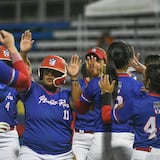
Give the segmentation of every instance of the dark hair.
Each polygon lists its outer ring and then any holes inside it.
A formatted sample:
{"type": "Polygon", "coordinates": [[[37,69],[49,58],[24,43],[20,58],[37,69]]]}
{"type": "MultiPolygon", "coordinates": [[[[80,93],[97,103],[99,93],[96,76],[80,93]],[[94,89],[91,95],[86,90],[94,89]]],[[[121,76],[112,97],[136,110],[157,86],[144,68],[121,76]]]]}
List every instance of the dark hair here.
{"type": "Polygon", "coordinates": [[[109,64],[107,64],[106,69],[106,74],[110,75],[109,76],[109,79],[111,83],[114,79],[116,81],[113,93],[112,94],[114,102],[115,102],[117,96],[118,88],[118,76],[115,68],[109,64]]]}
{"type": "Polygon", "coordinates": [[[158,55],[149,55],[145,57],[144,61],[144,65],[147,66],[151,64],[158,64],[159,63],[160,65],[160,56],[158,55]]]}
{"type": "Polygon", "coordinates": [[[113,94],[113,98],[115,99],[117,95],[118,85],[118,77],[116,69],[120,69],[126,67],[129,63],[129,61],[132,57],[133,59],[134,51],[132,47],[132,46],[127,43],[123,41],[114,41],[109,47],[107,52],[108,58],[108,63],[106,67],[106,73],[110,75],[110,81],[115,80],[116,80],[116,83],[115,88],[113,94]]]}
{"type": "Polygon", "coordinates": [[[159,93],[160,93],[160,64],[150,64],[147,68],[145,72],[146,80],[150,80],[149,89],[148,87],[149,91],[153,91],[159,93]]]}
{"type": "Polygon", "coordinates": [[[132,56],[134,55],[132,46],[127,43],[123,41],[114,41],[109,47],[107,52],[108,58],[108,62],[113,64],[118,69],[124,68],[125,67],[129,64],[129,60],[134,57],[132,56]]]}
{"type": "Polygon", "coordinates": [[[81,68],[81,73],[83,77],[88,77],[89,76],[86,65],[86,62],[83,62],[81,68]]]}

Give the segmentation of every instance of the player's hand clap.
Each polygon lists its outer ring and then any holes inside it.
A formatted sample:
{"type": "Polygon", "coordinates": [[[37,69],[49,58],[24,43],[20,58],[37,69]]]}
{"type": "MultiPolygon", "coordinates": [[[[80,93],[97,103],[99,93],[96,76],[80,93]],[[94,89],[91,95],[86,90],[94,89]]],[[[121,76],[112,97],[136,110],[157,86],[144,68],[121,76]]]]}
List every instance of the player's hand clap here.
{"type": "Polygon", "coordinates": [[[15,43],[14,36],[10,33],[4,30],[0,30],[0,41],[10,52],[11,53],[17,52],[17,50],[15,46],[15,43]]]}
{"type": "Polygon", "coordinates": [[[77,80],[80,67],[81,63],[81,60],[79,60],[79,56],[77,55],[73,55],[70,60],[70,62],[67,66],[67,72],[69,76],[70,76],[72,80],[77,80]]]}
{"type": "Polygon", "coordinates": [[[112,94],[112,93],[114,90],[115,82],[117,81],[113,80],[110,84],[109,78],[109,75],[108,74],[106,75],[101,76],[101,78],[99,82],[99,86],[101,90],[102,95],[103,93],[107,93],[112,94]]]}
{"type": "Polygon", "coordinates": [[[34,42],[34,40],[32,40],[32,32],[31,34],[30,30],[26,30],[22,35],[21,37],[20,46],[20,50],[22,53],[26,53],[30,51],[34,42]]]}
{"type": "Polygon", "coordinates": [[[87,70],[90,72],[94,67],[95,62],[96,64],[97,58],[93,56],[91,56],[91,57],[87,56],[86,64],[87,70]]]}
{"type": "Polygon", "coordinates": [[[132,58],[134,59],[130,59],[129,64],[129,66],[134,68],[138,73],[144,73],[144,72],[146,68],[144,64],[143,66],[143,64],[139,62],[140,57],[140,53],[138,53],[132,58]]]}

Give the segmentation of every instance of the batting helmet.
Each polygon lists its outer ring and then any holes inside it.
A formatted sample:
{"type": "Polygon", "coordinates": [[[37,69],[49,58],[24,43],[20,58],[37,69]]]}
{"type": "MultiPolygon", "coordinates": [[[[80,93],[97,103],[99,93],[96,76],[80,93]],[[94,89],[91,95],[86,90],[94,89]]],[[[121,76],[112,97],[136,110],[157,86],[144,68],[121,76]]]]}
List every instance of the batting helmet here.
{"type": "Polygon", "coordinates": [[[99,47],[94,47],[96,48],[90,48],[87,53],[85,57],[87,58],[87,56],[91,56],[92,55],[97,57],[95,58],[99,59],[97,60],[104,59],[106,63],[107,59],[107,55],[104,49],[103,49],[99,47]]]}
{"type": "Polygon", "coordinates": [[[5,48],[5,46],[0,46],[0,60],[11,61],[10,53],[9,53],[8,49],[5,48]]]}
{"type": "Polygon", "coordinates": [[[58,87],[59,85],[63,85],[65,82],[67,74],[66,67],[66,63],[64,59],[60,57],[55,55],[50,55],[52,56],[48,56],[44,58],[38,71],[38,73],[40,80],[42,80],[43,74],[43,69],[50,69],[55,70],[62,73],[62,76],[54,78],[53,82],[54,86],[58,87]]]}

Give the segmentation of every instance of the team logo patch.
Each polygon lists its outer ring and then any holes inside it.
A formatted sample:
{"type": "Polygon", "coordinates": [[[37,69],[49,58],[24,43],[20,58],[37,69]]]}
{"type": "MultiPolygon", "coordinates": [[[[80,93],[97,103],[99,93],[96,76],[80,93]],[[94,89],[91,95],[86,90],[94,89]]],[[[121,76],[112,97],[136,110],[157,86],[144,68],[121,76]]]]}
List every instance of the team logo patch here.
{"type": "Polygon", "coordinates": [[[96,52],[96,48],[93,48],[92,51],[94,54],[96,52]]]}
{"type": "Polygon", "coordinates": [[[56,59],[52,58],[49,60],[49,64],[50,66],[54,66],[56,62],[56,59]]]}
{"type": "Polygon", "coordinates": [[[9,52],[6,48],[3,53],[4,55],[4,57],[9,57],[9,52]]]}
{"type": "Polygon", "coordinates": [[[156,114],[160,114],[160,101],[155,101],[157,102],[153,102],[153,106],[155,113],[156,114]]]}

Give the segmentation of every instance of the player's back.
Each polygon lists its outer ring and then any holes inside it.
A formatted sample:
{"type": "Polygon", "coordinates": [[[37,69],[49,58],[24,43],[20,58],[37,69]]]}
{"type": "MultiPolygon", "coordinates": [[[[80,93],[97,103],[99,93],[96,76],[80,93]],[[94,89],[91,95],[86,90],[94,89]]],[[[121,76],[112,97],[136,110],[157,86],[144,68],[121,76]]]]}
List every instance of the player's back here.
{"type": "Polygon", "coordinates": [[[134,100],[133,103],[133,110],[134,122],[133,124],[135,132],[135,138],[134,147],[146,147],[150,146],[158,148],[160,148],[160,129],[159,131],[160,125],[160,94],[158,94],[146,93],[144,96],[134,100]]]}
{"type": "Polygon", "coordinates": [[[0,122],[5,122],[12,126],[16,125],[17,121],[16,122],[17,111],[17,107],[16,105],[18,101],[19,95],[18,97],[18,93],[15,88],[9,87],[7,85],[3,84],[0,83],[1,88],[0,91],[0,107],[1,105],[0,110],[0,122]]]}
{"type": "MultiPolygon", "coordinates": [[[[142,83],[139,82],[135,80],[126,73],[119,73],[118,76],[118,93],[116,103],[114,107],[116,108],[119,105],[124,103],[124,101],[127,101],[133,98],[138,94],[141,94],[141,90],[140,90],[142,86],[142,83]]],[[[130,120],[122,124],[118,124],[113,122],[112,125],[112,132],[133,132],[133,129],[131,123],[132,125],[132,120],[131,122],[130,120]]]]}

